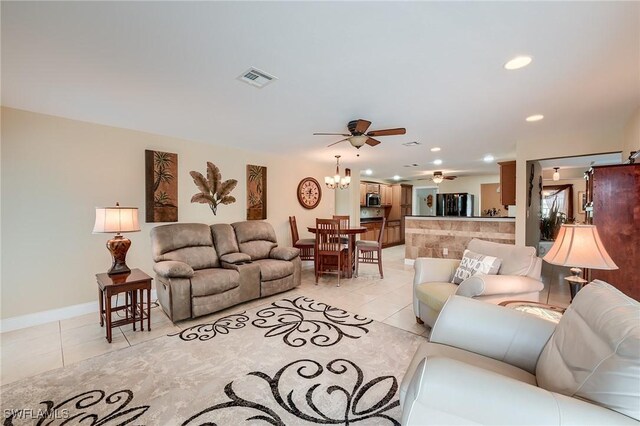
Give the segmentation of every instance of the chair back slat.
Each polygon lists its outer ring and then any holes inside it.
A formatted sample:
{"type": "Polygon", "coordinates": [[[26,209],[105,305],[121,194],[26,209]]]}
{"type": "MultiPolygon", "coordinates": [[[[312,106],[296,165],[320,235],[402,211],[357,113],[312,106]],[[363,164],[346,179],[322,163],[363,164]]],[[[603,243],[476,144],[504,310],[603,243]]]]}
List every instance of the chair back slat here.
{"type": "Polygon", "coordinates": [[[316,219],[316,242],[315,247],[317,255],[327,252],[331,253],[340,252],[342,245],[339,238],[340,234],[340,221],[335,219],[316,219]]]}
{"type": "Polygon", "coordinates": [[[299,235],[295,216],[289,216],[289,221],[292,238],[292,245],[295,245],[299,239],[299,235]]]}
{"type": "Polygon", "coordinates": [[[382,246],[383,235],[386,223],[386,218],[382,218],[382,223],[378,237],[377,241],[380,246],[382,246]]]}

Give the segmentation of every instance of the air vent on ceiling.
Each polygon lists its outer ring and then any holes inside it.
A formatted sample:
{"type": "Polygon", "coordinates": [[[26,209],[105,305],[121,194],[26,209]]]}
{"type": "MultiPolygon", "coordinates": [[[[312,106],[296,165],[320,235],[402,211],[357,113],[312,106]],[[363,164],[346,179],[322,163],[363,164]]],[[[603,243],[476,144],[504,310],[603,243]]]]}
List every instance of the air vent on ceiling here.
{"type": "Polygon", "coordinates": [[[278,78],[258,69],[254,68],[250,68],[239,76],[236,78],[239,80],[246,83],[258,88],[262,88],[278,78]]]}
{"type": "Polygon", "coordinates": [[[412,142],[403,143],[402,145],[409,147],[412,147],[417,146],[422,144],[416,141],[412,141],[412,142]]]}

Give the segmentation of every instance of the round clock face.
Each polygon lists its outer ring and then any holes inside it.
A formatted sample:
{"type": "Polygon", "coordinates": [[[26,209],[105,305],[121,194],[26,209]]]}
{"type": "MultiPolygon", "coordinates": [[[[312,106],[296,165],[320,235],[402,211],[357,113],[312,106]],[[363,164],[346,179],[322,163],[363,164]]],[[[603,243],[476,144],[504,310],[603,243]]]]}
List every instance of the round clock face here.
{"type": "Polygon", "coordinates": [[[322,195],[321,188],[317,180],[311,177],[306,178],[302,179],[298,186],[297,193],[298,200],[303,207],[308,209],[312,209],[316,207],[319,203],[322,195]]]}

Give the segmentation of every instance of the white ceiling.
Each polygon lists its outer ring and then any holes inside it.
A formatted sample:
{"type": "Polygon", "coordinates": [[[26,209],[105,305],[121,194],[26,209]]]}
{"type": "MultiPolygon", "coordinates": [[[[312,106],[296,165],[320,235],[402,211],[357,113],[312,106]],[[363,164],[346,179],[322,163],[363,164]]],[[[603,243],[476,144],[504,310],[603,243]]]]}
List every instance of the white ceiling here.
{"type": "Polygon", "coordinates": [[[561,169],[572,168],[579,168],[584,171],[589,169],[590,166],[596,166],[617,164],[621,164],[622,160],[622,155],[619,153],[611,153],[605,154],[583,156],[567,157],[563,158],[547,159],[539,161],[540,164],[543,170],[546,169],[552,170],[555,166],[561,169]]]}
{"type": "Polygon", "coordinates": [[[342,154],[344,167],[372,168],[377,178],[436,170],[459,174],[497,173],[497,166],[481,160],[489,152],[498,160],[515,158],[515,142],[578,129],[618,132],[640,102],[640,2],[177,2],[2,2],[2,105],[200,141],[279,153],[298,153],[333,165],[335,154],[342,154]],[[343,132],[349,120],[361,118],[374,122],[370,129],[406,126],[407,135],[379,138],[384,142],[376,148],[364,147],[358,152],[347,143],[326,149],[338,137],[312,136],[312,132],[343,132]],[[259,90],[235,79],[251,65],[279,77],[277,81],[259,90]],[[519,53],[534,56],[530,67],[508,72],[501,65],[519,53]],[[546,120],[526,124],[525,116],[542,112],[546,120]],[[423,145],[408,149],[400,144],[416,140],[423,145]],[[438,156],[428,151],[431,146],[443,147],[438,156]],[[437,157],[444,160],[442,167],[429,164],[437,157]],[[410,170],[401,166],[415,162],[421,166],[410,170]]]}

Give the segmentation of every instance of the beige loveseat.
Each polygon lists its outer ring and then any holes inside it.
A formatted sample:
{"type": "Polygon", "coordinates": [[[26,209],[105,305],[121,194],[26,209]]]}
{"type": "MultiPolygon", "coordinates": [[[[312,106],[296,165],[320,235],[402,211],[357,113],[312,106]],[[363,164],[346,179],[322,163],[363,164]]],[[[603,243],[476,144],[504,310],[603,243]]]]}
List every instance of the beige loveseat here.
{"type": "Polygon", "coordinates": [[[274,229],[269,223],[260,221],[246,221],[230,224],[173,224],[154,227],[151,232],[152,250],[158,299],[163,309],[174,322],[211,313],[245,301],[285,291],[301,284],[301,263],[298,249],[289,247],[278,247],[274,229]]]}
{"type": "Polygon", "coordinates": [[[416,319],[432,327],[449,296],[456,295],[475,298],[487,302],[497,304],[507,300],[538,301],[540,292],[544,287],[541,278],[541,259],[537,257],[535,248],[496,243],[473,238],[466,247],[473,252],[501,259],[501,265],[496,275],[474,275],[457,285],[451,282],[460,260],[432,258],[416,258],[415,265],[413,306],[416,319]]]}
{"type": "Polygon", "coordinates": [[[463,424],[486,425],[595,425],[638,424],[640,417],[640,304],[603,281],[595,281],[582,288],[557,324],[523,312],[458,296],[451,297],[440,314],[428,342],[419,347],[402,382],[400,394],[403,411],[403,425],[444,425],[463,424]]]}

